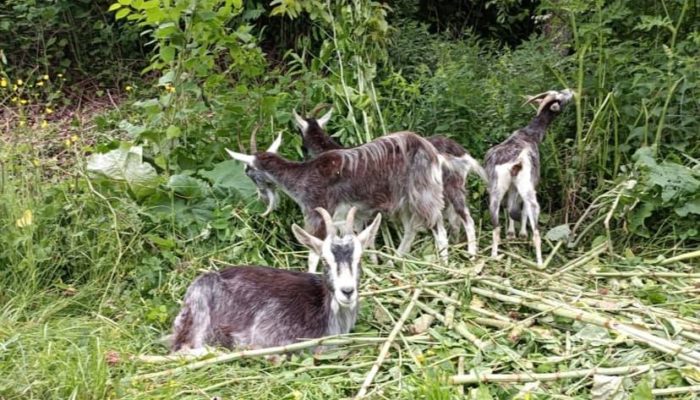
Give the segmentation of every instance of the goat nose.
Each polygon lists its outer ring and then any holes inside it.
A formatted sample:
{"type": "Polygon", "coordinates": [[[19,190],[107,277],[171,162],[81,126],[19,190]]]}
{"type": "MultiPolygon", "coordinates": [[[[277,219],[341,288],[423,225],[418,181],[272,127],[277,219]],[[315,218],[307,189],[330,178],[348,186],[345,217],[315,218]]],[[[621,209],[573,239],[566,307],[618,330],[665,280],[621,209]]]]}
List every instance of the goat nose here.
{"type": "Polygon", "coordinates": [[[354,292],[354,288],[342,288],[341,291],[346,297],[350,298],[353,294],[354,292]]]}

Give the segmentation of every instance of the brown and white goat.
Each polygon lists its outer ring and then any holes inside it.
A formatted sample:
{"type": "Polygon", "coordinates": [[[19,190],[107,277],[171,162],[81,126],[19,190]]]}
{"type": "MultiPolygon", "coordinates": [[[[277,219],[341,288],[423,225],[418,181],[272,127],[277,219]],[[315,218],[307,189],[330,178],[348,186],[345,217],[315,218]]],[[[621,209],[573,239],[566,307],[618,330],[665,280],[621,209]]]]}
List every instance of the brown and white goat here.
{"type": "MultiPolygon", "coordinates": [[[[321,216],[315,209],[320,206],[333,215],[345,213],[350,207],[358,207],[358,223],[366,222],[373,214],[380,213],[401,219],[405,232],[398,250],[401,254],[408,252],[416,232],[423,228],[432,230],[440,256],[445,262],[447,258],[447,236],[441,216],[443,206],[441,157],[430,143],[412,132],[398,132],[354,148],[328,151],[311,160],[300,162],[287,160],[276,154],[281,142],[280,134],[267,151],[248,155],[227,150],[231,157],[246,164],[246,173],[257,186],[268,206],[275,203],[275,192],[269,189],[273,186],[278,186],[300,206],[305,217],[306,229],[319,239],[326,235],[321,216]]],[[[319,257],[311,251],[309,258],[309,272],[315,272],[319,257]]]]}
{"type": "Polygon", "coordinates": [[[355,324],[359,307],[358,289],[361,272],[361,257],[364,249],[372,243],[381,222],[381,214],[377,215],[371,225],[357,235],[353,232],[353,221],[355,208],[349,210],[344,231],[337,234],[330,215],[323,209],[317,210],[326,224],[327,236],[322,240],[308,233],[295,224],[292,228],[295,237],[304,245],[324,259],[324,276],[309,273],[254,266],[241,266],[204,274],[196,279],[187,290],[182,308],[173,325],[172,351],[185,353],[200,354],[206,351],[205,345],[215,346],[261,348],[286,345],[304,339],[349,333],[355,324]]]}
{"type": "MultiPolygon", "coordinates": [[[[465,184],[466,178],[472,169],[485,181],[487,179],[485,171],[477,161],[469,155],[467,151],[455,141],[440,135],[435,135],[426,138],[446,160],[442,165],[443,193],[446,205],[445,212],[447,220],[453,227],[457,227],[461,224],[466,233],[468,246],[468,254],[477,255],[477,244],[475,226],[467,205],[467,192],[465,184]]],[[[309,118],[303,118],[293,111],[296,124],[302,137],[302,149],[306,157],[314,157],[326,151],[345,148],[325,132],[325,126],[328,122],[332,113],[332,109],[319,119],[309,118]]]]}
{"type": "Polygon", "coordinates": [[[539,146],[551,121],[557,116],[575,94],[569,89],[559,91],[549,91],[530,98],[527,102],[539,104],[537,114],[527,126],[517,130],[503,142],[489,149],[485,155],[484,162],[488,176],[490,201],[489,206],[493,231],[492,257],[497,257],[500,238],[499,213],[503,196],[507,194],[508,221],[507,238],[515,238],[515,220],[520,219],[520,236],[527,237],[527,224],[529,220],[533,235],[533,240],[538,265],[542,266],[541,241],[538,223],[540,208],[537,198],[536,191],[540,176],[540,159],[539,146]]]}

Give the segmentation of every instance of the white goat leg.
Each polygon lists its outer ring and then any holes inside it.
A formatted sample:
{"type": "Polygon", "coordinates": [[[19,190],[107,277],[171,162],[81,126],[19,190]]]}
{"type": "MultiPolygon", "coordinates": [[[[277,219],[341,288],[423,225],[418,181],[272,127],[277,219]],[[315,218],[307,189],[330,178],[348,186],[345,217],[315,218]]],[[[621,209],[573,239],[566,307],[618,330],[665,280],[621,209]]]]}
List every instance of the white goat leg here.
{"type": "Polygon", "coordinates": [[[317,267],[320,261],[320,257],[315,252],[311,251],[309,252],[308,263],[308,272],[312,273],[316,273],[317,269],[317,267]]]}
{"type": "Polygon", "coordinates": [[[440,259],[444,264],[448,264],[448,242],[447,233],[443,223],[442,219],[440,219],[433,230],[434,237],[440,259]]]}

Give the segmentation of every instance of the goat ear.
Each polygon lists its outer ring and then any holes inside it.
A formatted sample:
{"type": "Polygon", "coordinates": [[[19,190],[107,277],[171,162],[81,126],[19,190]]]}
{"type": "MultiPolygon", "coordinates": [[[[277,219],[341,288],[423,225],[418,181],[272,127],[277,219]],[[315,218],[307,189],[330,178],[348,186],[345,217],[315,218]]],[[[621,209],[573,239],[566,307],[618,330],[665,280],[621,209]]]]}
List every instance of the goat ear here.
{"type": "Polygon", "coordinates": [[[323,129],[330,119],[333,111],[332,107],[329,111],[320,118],[317,121],[321,129],[322,128],[323,129]]]}
{"type": "Polygon", "coordinates": [[[366,228],[360,233],[357,236],[362,246],[363,250],[370,246],[374,241],[380,225],[381,223],[381,214],[377,214],[377,215],[371,225],[366,228]]]}
{"type": "Polygon", "coordinates": [[[249,166],[253,167],[254,165],[255,156],[235,152],[228,149],[225,149],[228,154],[234,159],[244,163],[245,164],[249,166]]]}
{"type": "Polygon", "coordinates": [[[293,114],[295,121],[296,126],[301,130],[302,134],[305,134],[308,129],[309,125],[307,121],[298,114],[297,114],[296,110],[293,110],[293,114]]]}
{"type": "Polygon", "coordinates": [[[280,133],[267,150],[267,152],[272,153],[277,153],[282,141],[282,134],[280,133]]]}
{"type": "Polygon", "coordinates": [[[561,109],[559,102],[553,102],[551,106],[549,108],[550,110],[555,112],[559,112],[561,109]]]}
{"type": "Polygon", "coordinates": [[[307,232],[296,224],[293,224],[292,227],[293,234],[300,243],[308,248],[319,256],[321,256],[323,241],[312,235],[307,232]]]}

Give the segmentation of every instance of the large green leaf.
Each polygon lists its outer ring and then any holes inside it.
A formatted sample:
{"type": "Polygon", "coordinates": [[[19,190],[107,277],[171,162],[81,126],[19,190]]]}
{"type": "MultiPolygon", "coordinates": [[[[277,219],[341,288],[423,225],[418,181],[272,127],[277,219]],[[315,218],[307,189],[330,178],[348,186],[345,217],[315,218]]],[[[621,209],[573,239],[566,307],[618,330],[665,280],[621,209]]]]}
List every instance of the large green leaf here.
{"type": "Polygon", "coordinates": [[[173,190],[179,196],[190,199],[204,197],[210,189],[209,184],[202,180],[186,175],[178,174],[170,177],[167,186],[173,190]]]}
{"type": "Polygon", "coordinates": [[[109,180],[118,183],[125,183],[136,198],[141,199],[153,193],[161,181],[154,167],[151,165],[142,161],[142,149],[139,145],[128,148],[121,148],[113,150],[103,154],[94,154],[89,157],[87,161],[87,169],[89,173],[95,177],[109,180]]]}
{"type": "Polygon", "coordinates": [[[208,171],[200,170],[199,175],[208,179],[215,188],[222,189],[234,193],[244,200],[254,199],[256,195],[256,188],[250,178],[245,175],[244,169],[241,164],[233,160],[227,160],[215,165],[213,169],[208,171]]]}

